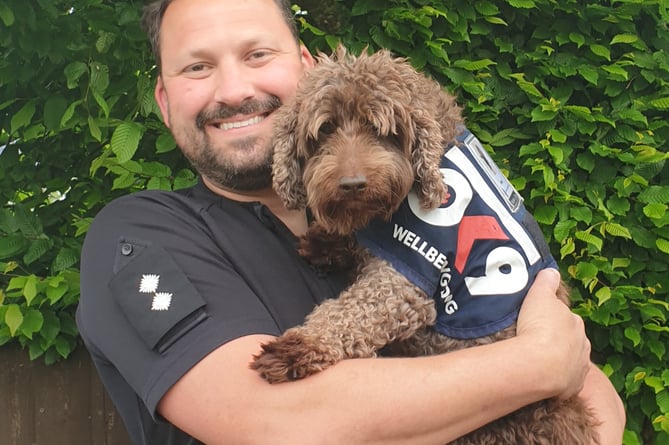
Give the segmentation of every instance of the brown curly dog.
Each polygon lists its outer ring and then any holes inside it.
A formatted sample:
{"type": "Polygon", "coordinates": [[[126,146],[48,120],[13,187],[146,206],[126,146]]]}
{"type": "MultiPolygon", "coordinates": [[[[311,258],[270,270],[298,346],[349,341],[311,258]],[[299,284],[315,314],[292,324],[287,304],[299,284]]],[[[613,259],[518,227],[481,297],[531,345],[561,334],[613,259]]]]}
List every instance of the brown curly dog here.
{"type": "MultiPolygon", "coordinates": [[[[351,268],[355,282],[336,299],[325,301],[308,316],[306,322],[266,345],[251,364],[268,382],[275,383],[304,378],[347,358],[374,357],[379,353],[410,356],[437,354],[503,339],[515,335],[514,317],[501,331],[476,338],[453,338],[437,332],[437,301],[397,270],[392,264],[359,244],[358,233],[377,221],[389,221],[407,201],[408,195],[416,196],[414,205],[426,210],[440,207],[453,190],[446,178],[440,167],[447,145],[463,145],[456,139],[463,130],[463,119],[453,97],[443,91],[438,83],[420,74],[405,60],[393,57],[386,51],[354,57],[340,47],[332,57],[319,56],[319,63],[302,79],[294,101],[279,109],[273,172],[275,189],[289,209],[309,208],[314,220],[300,246],[301,254],[320,268],[351,268]]],[[[456,440],[453,444],[476,444],[591,445],[597,443],[594,418],[579,398],[567,400],[546,400],[526,407],[456,440]]],[[[457,258],[440,257],[437,252],[407,238],[404,243],[440,268],[442,281],[452,275],[443,273],[457,258]]],[[[449,297],[442,302],[453,304],[449,297]]]]}

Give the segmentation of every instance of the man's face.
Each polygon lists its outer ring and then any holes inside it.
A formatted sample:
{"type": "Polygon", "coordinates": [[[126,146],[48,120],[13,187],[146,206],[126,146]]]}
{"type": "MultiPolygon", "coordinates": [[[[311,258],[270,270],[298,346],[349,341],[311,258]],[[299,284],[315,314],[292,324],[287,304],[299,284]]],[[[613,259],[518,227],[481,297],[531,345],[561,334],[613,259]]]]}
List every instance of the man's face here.
{"type": "Polygon", "coordinates": [[[297,83],[305,70],[313,65],[313,59],[306,49],[297,45],[274,0],[175,0],[167,9],[162,23],[160,41],[162,63],[161,74],[156,87],[155,96],[166,123],[184,153],[202,175],[219,187],[241,191],[255,190],[267,187],[271,184],[270,173],[271,168],[273,111],[294,94],[297,83]]]}

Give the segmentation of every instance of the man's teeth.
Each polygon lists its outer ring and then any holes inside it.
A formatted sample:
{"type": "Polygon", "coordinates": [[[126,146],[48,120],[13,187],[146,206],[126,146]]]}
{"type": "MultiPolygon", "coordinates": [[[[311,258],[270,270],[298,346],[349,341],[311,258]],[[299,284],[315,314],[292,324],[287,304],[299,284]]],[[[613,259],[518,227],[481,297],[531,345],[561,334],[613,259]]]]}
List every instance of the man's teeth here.
{"type": "Polygon", "coordinates": [[[260,123],[264,118],[264,116],[256,116],[256,117],[243,121],[234,122],[226,123],[221,123],[217,125],[220,129],[225,130],[240,128],[260,123]]]}

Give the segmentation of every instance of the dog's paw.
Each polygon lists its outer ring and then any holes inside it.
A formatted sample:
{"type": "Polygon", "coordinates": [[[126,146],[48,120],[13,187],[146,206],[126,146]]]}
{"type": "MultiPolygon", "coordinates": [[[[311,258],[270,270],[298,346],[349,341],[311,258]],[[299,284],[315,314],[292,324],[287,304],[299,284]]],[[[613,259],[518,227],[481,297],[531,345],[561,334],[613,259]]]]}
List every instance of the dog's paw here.
{"type": "Polygon", "coordinates": [[[321,371],[337,362],[335,355],[316,339],[310,339],[293,332],[288,332],[269,343],[262,345],[262,352],[254,357],[254,360],[250,363],[250,367],[255,370],[266,380],[270,383],[279,383],[301,379],[321,371]]]}

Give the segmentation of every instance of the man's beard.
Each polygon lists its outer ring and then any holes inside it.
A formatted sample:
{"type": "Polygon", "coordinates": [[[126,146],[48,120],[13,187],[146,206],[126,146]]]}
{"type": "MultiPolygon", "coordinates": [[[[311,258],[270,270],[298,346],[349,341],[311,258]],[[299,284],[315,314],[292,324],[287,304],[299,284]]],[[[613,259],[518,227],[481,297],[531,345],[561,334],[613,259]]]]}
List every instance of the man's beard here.
{"type": "Polygon", "coordinates": [[[262,143],[267,144],[264,157],[255,163],[241,166],[236,166],[229,162],[222,162],[217,154],[217,150],[212,146],[204,130],[208,122],[225,119],[239,115],[250,115],[260,113],[267,115],[281,106],[280,98],[271,95],[266,101],[249,101],[236,108],[221,106],[214,110],[205,110],[199,113],[196,119],[196,126],[200,133],[197,137],[191,138],[191,142],[200,141],[190,152],[184,151],[194,168],[203,176],[220,188],[242,191],[252,191],[267,188],[271,186],[272,151],[271,140],[263,141],[258,137],[249,137],[235,142],[235,148],[241,152],[251,151],[262,143]]]}
{"type": "MultiPolygon", "coordinates": [[[[207,142],[195,152],[187,156],[195,169],[204,177],[220,188],[241,191],[251,191],[260,190],[271,186],[272,150],[268,148],[266,157],[259,162],[251,165],[236,167],[229,164],[223,163],[219,160],[214,149],[207,142]]],[[[257,138],[248,138],[240,141],[240,144],[252,147],[258,143],[257,138]]]]}

